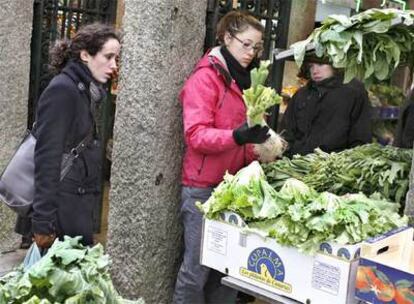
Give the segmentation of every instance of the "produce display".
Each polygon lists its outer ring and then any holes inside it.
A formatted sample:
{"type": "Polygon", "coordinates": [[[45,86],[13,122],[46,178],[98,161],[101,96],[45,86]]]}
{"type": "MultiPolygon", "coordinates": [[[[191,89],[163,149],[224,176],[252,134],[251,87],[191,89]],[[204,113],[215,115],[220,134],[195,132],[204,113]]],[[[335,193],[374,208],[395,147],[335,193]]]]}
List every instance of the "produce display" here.
{"type": "Polygon", "coordinates": [[[377,84],[371,85],[368,89],[369,99],[373,108],[372,109],[372,131],[374,136],[379,143],[383,145],[392,145],[394,141],[394,137],[396,133],[398,119],[400,115],[400,108],[403,104],[405,100],[405,96],[402,89],[396,86],[384,84],[377,84]]]}
{"type": "Polygon", "coordinates": [[[292,45],[296,62],[301,67],[305,56],[307,46],[312,43],[315,47],[315,56],[326,58],[336,68],[344,69],[344,82],[349,82],[352,78],[356,77],[368,83],[388,79],[398,65],[402,62],[411,63],[413,58],[414,38],[412,26],[414,22],[414,11],[402,11],[394,9],[371,9],[349,17],[342,15],[331,15],[322,22],[322,26],[314,30],[306,40],[298,42],[292,45]]]}
{"type": "Polygon", "coordinates": [[[367,238],[381,234],[390,230],[407,224],[407,218],[398,216],[398,204],[386,201],[374,196],[370,198],[363,194],[348,194],[341,196],[328,192],[319,193],[299,180],[292,178],[286,179],[278,192],[267,182],[265,174],[259,163],[255,161],[248,166],[242,169],[235,175],[226,174],[223,182],[219,184],[205,204],[197,203],[198,208],[210,219],[218,219],[222,211],[232,211],[240,215],[247,224],[248,229],[276,239],[279,244],[298,248],[301,252],[314,253],[322,242],[333,241],[342,244],[351,244],[360,242],[367,238]]]}
{"type": "Polygon", "coordinates": [[[384,145],[391,145],[393,144],[396,131],[397,123],[396,125],[396,120],[381,120],[379,119],[372,122],[372,132],[375,139],[379,144],[384,145]]]}
{"type": "Polygon", "coordinates": [[[404,103],[405,97],[402,89],[396,86],[383,84],[374,84],[369,87],[368,91],[372,94],[370,94],[370,98],[372,105],[377,107],[386,106],[394,106],[399,107],[404,103]]]}
{"type": "Polygon", "coordinates": [[[85,247],[79,243],[79,237],[73,238],[65,237],[64,241],[56,241],[43,258],[24,273],[22,265],[19,269],[9,273],[0,279],[0,303],[5,304],[13,303],[32,304],[57,304],[61,303],[68,304],[102,303],[121,304],[144,304],[143,300],[131,301],[122,299],[116,291],[112,283],[109,271],[109,257],[103,254],[103,247],[99,244],[91,248],[85,247]]]}
{"type": "Polygon", "coordinates": [[[408,187],[412,156],[412,150],[374,144],[367,144],[336,153],[326,153],[316,148],[314,153],[303,156],[297,154],[291,159],[287,158],[268,164],[263,165],[267,180],[277,190],[281,188],[286,180],[290,178],[298,179],[319,192],[328,191],[338,195],[362,192],[368,195],[375,193],[392,202],[403,203],[408,187]]]}

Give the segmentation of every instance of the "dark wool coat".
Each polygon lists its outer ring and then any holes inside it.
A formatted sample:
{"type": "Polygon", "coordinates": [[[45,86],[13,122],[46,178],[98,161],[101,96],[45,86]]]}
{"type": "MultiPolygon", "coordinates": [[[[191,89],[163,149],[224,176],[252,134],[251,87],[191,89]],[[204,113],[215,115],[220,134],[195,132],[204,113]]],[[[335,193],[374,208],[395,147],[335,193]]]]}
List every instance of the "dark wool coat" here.
{"type": "Polygon", "coordinates": [[[414,136],[414,92],[411,92],[409,97],[406,101],[404,105],[402,106],[400,115],[397,126],[395,140],[393,145],[402,148],[413,148],[414,136]]]}
{"type": "MultiPolygon", "coordinates": [[[[32,233],[45,234],[56,233],[61,239],[63,235],[75,236],[79,235],[83,236],[83,244],[93,244],[93,211],[100,197],[101,155],[100,141],[96,139],[96,133],[86,148],[75,161],[67,176],[60,182],[60,175],[62,154],[68,152],[80,143],[94,127],[91,103],[91,98],[93,107],[97,101],[96,94],[90,94],[90,84],[93,80],[91,73],[85,65],[76,61],[70,61],[60,74],[56,76],[42,94],[38,102],[35,134],[37,138],[37,143],[35,149],[35,195],[32,216],[32,233]]],[[[100,89],[97,95],[105,96],[100,89]]]]}
{"type": "Polygon", "coordinates": [[[281,126],[283,137],[288,141],[289,147],[286,155],[291,156],[295,154],[308,154],[318,147],[327,152],[339,151],[359,145],[371,142],[371,119],[370,106],[366,90],[364,89],[363,84],[356,80],[354,80],[347,84],[342,84],[342,78],[338,77],[332,77],[317,84],[311,81],[297,92],[289,103],[283,118],[281,126]]]}

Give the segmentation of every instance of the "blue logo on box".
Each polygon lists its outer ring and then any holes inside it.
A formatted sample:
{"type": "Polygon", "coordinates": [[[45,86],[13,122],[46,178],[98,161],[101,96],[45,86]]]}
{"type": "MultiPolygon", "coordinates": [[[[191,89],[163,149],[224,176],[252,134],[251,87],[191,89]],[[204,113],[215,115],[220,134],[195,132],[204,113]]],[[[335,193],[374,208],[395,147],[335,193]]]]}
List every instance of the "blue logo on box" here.
{"type": "Polygon", "coordinates": [[[284,265],[281,259],[275,252],[268,248],[264,247],[260,247],[251,252],[248,259],[248,270],[258,273],[267,278],[272,278],[278,281],[284,281],[285,273],[284,265]]]}
{"type": "Polygon", "coordinates": [[[282,259],[272,250],[268,248],[264,247],[258,247],[252,251],[248,257],[247,268],[240,268],[240,274],[248,278],[273,287],[288,293],[292,293],[292,288],[290,284],[284,282],[285,278],[285,268],[282,259]]]}
{"type": "Polygon", "coordinates": [[[240,267],[240,274],[243,276],[261,283],[283,291],[287,293],[292,293],[292,285],[284,282],[285,278],[285,267],[282,260],[277,253],[270,249],[266,247],[258,247],[252,251],[247,259],[247,268],[240,267]]]}
{"type": "Polygon", "coordinates": [[[351,259],[351,255],[348,249],[344,248],[340,248],[337,253],[337,256],[344,258],[348,260],[350,260],[351,259]]]}
{"type": "Polygon", "coordinates": [[[233,214],[231,214],[228,219],[228,222],[232,224],[239,225],[239,220],[237,216],[233,214]]]}
{"type": "Polygon", "coordinates": [[[325,253],[332,254],[332,246],[330,244],[323,242],[325,243],[321,243],[320,245],[320,249],[319,247],[320,251],[321,251],[325,253]]]}

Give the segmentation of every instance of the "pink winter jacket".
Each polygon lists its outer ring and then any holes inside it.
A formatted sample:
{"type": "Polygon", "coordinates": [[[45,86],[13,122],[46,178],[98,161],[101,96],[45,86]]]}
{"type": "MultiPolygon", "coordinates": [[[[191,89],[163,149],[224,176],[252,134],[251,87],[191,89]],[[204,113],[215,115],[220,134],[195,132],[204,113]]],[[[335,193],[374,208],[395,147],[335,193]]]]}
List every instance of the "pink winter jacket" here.
{"type": "Polygon", "coordinates": [[[243,101],[241,91],[229,73],[224,59],[220,52],[219,47],[215,47],[201,59],[190,77],[186,82],[181,92],[180,97],[183,108],[184,133],[185,141],[185,152],[182,173],[182,182],[184,186],[198,187],[202,188],[216,186],[221,182],[226,171],[234,175],[238,170],[247,165],[256,158],[253,150],[253,146],[249,144],[240,146],[233,139],[232,132],[246,121],[246,108],[243,101]]]}

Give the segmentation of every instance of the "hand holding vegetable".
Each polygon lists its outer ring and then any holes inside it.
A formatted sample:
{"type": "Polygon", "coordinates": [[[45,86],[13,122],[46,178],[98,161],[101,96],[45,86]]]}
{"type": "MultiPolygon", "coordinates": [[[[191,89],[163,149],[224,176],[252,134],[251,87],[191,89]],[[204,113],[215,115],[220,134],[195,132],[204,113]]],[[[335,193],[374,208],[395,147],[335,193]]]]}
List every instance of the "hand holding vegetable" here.
{"type": "Polygon", "coordinates": [[[270,133],[268,135],[269,127],[265,126],[256,125],[252,127],[249,127],[247,123],[244,123],[243,125],[233,131],[233,135],[234,139],[238,145],[243,145],[247,143],[254,143],[259,144],[264,142],[270,137],[270,133]]]}
{"type": "MultiPolygon", "coordinates": [[[[260,126],[267,126],[265,119],[267,109],[281,102],[282,98],[276,93],[274,89],[265,86],[265,82],[269,73],[268,68],[270,61],[261,61],[259,68],[251,69],[251,87],[248,89],[243,91],[243,97],[247,110],[247,122],[249,127],[260,126]]],[[[270,162],[281,156],[287,145],[283,138],[276,134],[273,130],[269,129],[268,136],[264,142],[256,142],[254,149],[261,162],[270,162]]]]}
{"type": "Polygon", "coordinates": [[[49,248],[53,243],[56,237],[56,235],[54,234],[47,235],[41,234],[34,234],[34,240],[38,247],[41,248],[49,248]]]}

